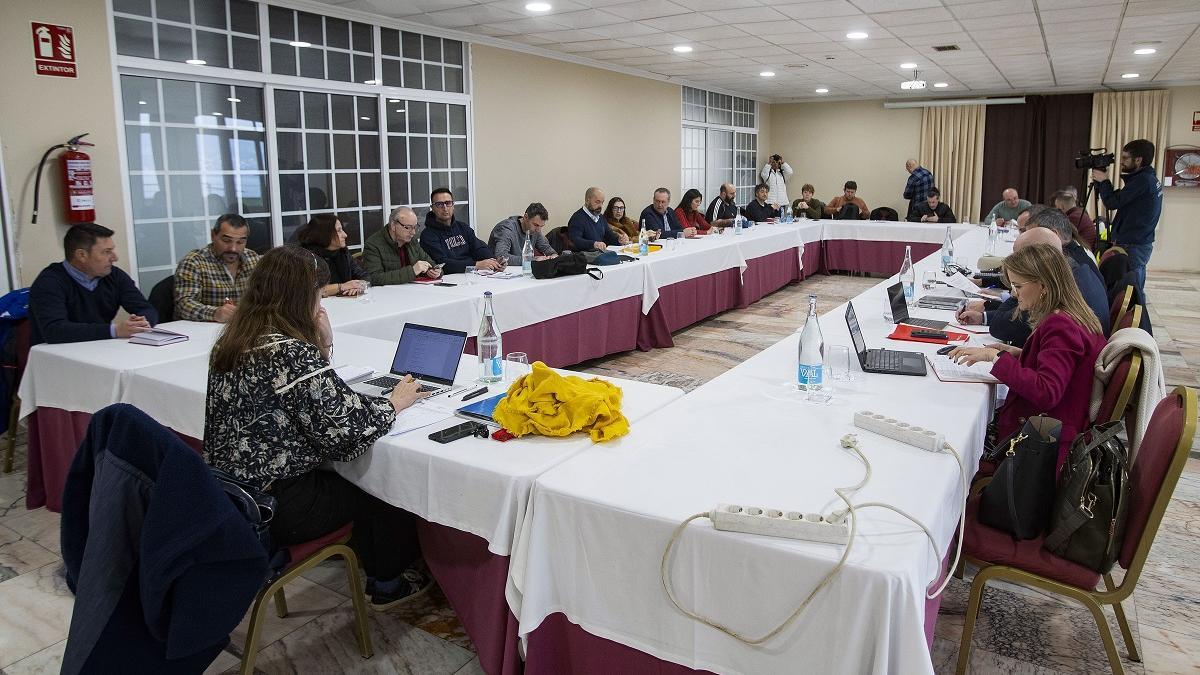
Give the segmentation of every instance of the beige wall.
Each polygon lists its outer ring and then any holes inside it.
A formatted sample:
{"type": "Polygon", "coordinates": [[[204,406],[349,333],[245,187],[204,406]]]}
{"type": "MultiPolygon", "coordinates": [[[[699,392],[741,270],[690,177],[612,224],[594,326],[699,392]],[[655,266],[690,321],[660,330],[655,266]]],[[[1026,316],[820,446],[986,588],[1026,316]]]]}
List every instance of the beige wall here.
{"type": "MultiPolygon", "coordinates": [[[[1200,192],[1200,188],[1164,188],[1163,212],[1156,234],[1155,246],[1149,265],[1149,269],[1200,272],[1200,192]]],[[[1200,133],[1191,130],[1193,112],[1200,110],[1200,87],[1181,87],[1172,89],[1169,117],[1168,145],[1200,145],[1200,133]]],[[[1160,167],[1160,176],[1168,167],[1160,167]]]]}
{"type": "Polygon", "coordinates": [[[15,215],[19,281],[26,286],[48,262],[62,259],[61,240],[65,230],[57,161],[48,162],[42,180],[41,209],[37,226],[30,226],[35,169],[43,151],[81,132],[91,132],[87,139],[97,145],[86,150],[92,156],[96,198],[97,221],[117,231],[117,241],[121,267],[131,272],[127,254],[130,244],[123,202],[115,104],[115,92],[104,0],[3,0],[0,4],[0,93],[0,141],[3,145],[4,169],[15,215]],[[32,54],[31,20],[73,26],[79,74],[78,79],[35,76],[32,54]]]}
{"type": "Polygon", "coordinates": [[[789,198],[799,197],[799,185],[813,183],[818,198],[826,202],[841,194],[844,181],[852,179],[858,183],[858,194],[871,209],[889,205],[903,216],[907,211],[907,203],[901,196],[908,176],[904,168],[905,159],[917,156],[919,150],[921,109],[884,110],[881,100],[821,103],[779,104],[771,106],[769,140],[773,147],[760,146],[760,158],[775,153],[782,154],[794,170],[795,197],[789,184],[789,198]]]}
{"type": "Polygon", "coordinates": [[[540,201],[550,210],[550,227],[564,226],[570,215],[581,206],[585,189],[592,185],[603,187],[608,197],[622,196],[633,218],[651,201],[653,189],[665,185],[677,198],[681,173],[681,89],[676,85],[484,46],[472,46],[472,63],[474,138],[475,228],[484,239],[497,221],[517,213],[532,201],[540,201]]]}

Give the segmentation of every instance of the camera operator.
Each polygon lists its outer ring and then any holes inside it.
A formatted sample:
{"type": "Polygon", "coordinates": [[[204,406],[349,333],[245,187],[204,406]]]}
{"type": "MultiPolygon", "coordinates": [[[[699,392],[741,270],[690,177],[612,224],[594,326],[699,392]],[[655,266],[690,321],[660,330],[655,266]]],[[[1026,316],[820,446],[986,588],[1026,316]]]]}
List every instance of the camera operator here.
{"type": "Polygon", "coordinates": [[[776,212],[782,205],[790,204],[787,193],[786,184],[793,174],[793,169],[783,159],[780,154],[773,154],[769,159],[768,164],[764,166],[760,173],[762,183],[768,186],[768,194],[767,201],[776,212]]]}
{"type": "Polygon", "coordinates": [[[1162,188],[1152,164],[1155,152],[1155,144],[1143,138],[1128,143],[1122,148],[1120,166],[1124,187],[1116,191],[1108,177],[1108,169],[1093,168],[1092,177],[1099,197],[1107,208],[1119,210],[1108,235],[1111,244],[1124,248],[1128,254],[1130,270],[1134,272],[1139,291],[1144,287],[1146,266],[1151,254],[1162,203],[1162,188]]]}

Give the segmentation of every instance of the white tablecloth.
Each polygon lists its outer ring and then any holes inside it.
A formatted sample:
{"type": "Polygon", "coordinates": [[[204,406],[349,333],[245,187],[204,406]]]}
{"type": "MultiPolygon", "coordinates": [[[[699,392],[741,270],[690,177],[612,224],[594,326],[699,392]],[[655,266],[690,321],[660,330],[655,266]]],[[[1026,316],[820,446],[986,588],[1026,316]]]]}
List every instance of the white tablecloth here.
{"type": "MultiPolygon", "coordinates": [[[[944,241],[946,225],[935,223],[912,223],[908,222],[856,220],[823,220],[822,240],[892,241],[903,242],[940,243],[944,241]]],[[[980,229],[976,226],[967,224],[950,224],[955,239],[970,231],[980,229]]]]}
{"type": "Polygon", "coordinates": [[[371,287],[368,301],[353,297],[332,297],[323,299],[322,304],[329,316],[331,325],[342,332],[394,341],[398,340],[404,324],[409,322],[457,330],[467,331],[471,334],[478,329],[482,305],[471,296],[452,292],[456,289],[418,284],[371,287]]]}
{"type": "MultiPolygon", "coordinates": [[[[924,378],[863,374],[854,360],[857,382],[837,393],[833,405],[805,403],[793,390],[798,334],[794,334],[655,414],[637,434],[573,458],[537,478],[510,572],[509,601],[518,611],[522,637],[529,634],[556,611],[589,632],[684,666],[722,672],[933,672],[924,636],[925,589],[936,575],[955,528],[963,497],[959,470],[951,455],[928,453],[853,427],[853,412],[869,408],[941,432],[963,455],[969,475],[977,462],[993,398],[990,385],[940,383],[932,374],[924,378]],[[838,446],[841,435],[856,431],[873,466],[872,480],[855,495],[855,502],[884,501],[903,508],[930,527],[937,540],[937,554],[917,527],[886,510],[864,508],[849,563],[791,627],[763,647],[751,648],[678,612],[667,600],[659,575],[660,560],[672,530],[687,516],[712,509],[718,502],[825,513],[841,506],[831,489],[855,484],[863,474],[863,464],[838,446]]],[[[717,531],[704,519],[688,527],[676,548],[672,570],[677,597],[689,607],[749,635],[761,635],[785,619],[834,564],[842,549],[832,545],[717,531]]],[[[870,347],[883,347],[893,326],[884,324],[880,311],[887,281],[861,294],[854,304],[870,347]]],[[[826,345],[851,345],[841,306],[820,319],[826,345]]],[[[982,249],[983,233],[973,232],[958,240],[965,253],[982,249]]],[[[939,346],[892,342],[886,347],[932,353],[939,346]]],[[[949,313],[921,310],[921,315],[949,317],[949,313]]],[[[936,266],[928,259],[918,264],[918,271],[936,266]]]]}
{"type": "MultiPolygon", "coordinates": [[[[337,471],[369,492],[425,519],[478,535],[488,541],[491,552],[507,556],[535,476],[594,445],[584,433],[560,439],[538,437],[499,442],[468,437],[445,445],[427,439],[431,432],[462,422],[456,417],[424,428],[380,439],[373,448],[353,462],[335,464],[337,471]]],[[[207,356],[139,369],[129,374],[122,400],[139,408],[161,423],[193,438],[202,439],[207,381],[207,356]]],[[[335,336],[335,358],[339,364],[365,365],[385,372],[390,366],[396,343],[338,332],[335,336]]],[[[632,424],[683,395],[677,388],[606,377],[623,390],[622,410],[632,424]]],[[[478,372],[476,356],[464,355],[458,371],[458,384],[473,384],[478,372]]],[[[462,390],[421,404],[449,408],[461,406],[462,390]]],[[[492,385],[492,393],[499,393],[507,383],[492,385]]]]}

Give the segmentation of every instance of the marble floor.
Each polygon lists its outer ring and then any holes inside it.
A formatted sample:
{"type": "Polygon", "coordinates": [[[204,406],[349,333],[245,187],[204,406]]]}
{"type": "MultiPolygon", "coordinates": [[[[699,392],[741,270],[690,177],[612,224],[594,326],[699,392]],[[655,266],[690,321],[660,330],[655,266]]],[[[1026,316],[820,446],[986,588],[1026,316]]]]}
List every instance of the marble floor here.
{"type": "MultiPolygon", "coordinates": [[[[364,662],[354,648],[348,585],[340,562],[320,566],[286,588],[291,615],[281,620],[269,612],[256,669],[264,673],[397,672],[444,674],[481,672],[470,642],[438,589],[406,606],[370,616],[376,657],[364,662]]],[[[0,476],[0,674],[58,672],[74,600],[64,582],[58,542],[59,517],[45,510],[25,511],[24,439],[19,439],[16,472],[0,476]]],[[[1200,673],[1200,458],[1198,443],[1173,497],[1135,595],[1125,606],[1143,655],[1142,663],[1124,662],[1130,673],[1200,673]]],[[[677,333],[676,349],[626,353],[582,364],[579,370],[672,385],[689,391],[792,332],[802,322],[809,292],[817,295],[822,313],[876,283],[868,278],[818,276],[777,292],[746,309],[728,312],[677,333]]],[[[1053,675],[1057,673],[1104,673],[1108,668],[1090,614],[1080,607],[1024,587],[1004,586],[987,591],[975,633],[972,667],[974,673],[1053,675]]],[[[1148,279],[1149,310],[1160,347],[1168,386],[1200,383],[1200,275],[1156,273],[1148,279]]],[[[932,658],[936,673],[954,672],[969,583],[956,580],[949,585],[941,606],[932,658]]],[[[236,672],[246,626],[244,621],[208,672],[236,672]]]]}

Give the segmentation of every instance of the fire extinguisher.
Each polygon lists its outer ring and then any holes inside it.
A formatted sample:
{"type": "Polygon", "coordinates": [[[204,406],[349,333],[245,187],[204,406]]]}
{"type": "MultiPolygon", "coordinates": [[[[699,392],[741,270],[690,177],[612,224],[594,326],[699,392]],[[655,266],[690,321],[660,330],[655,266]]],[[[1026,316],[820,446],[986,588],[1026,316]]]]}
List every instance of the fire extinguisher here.
{"type": "Polygon", "coordinates": [[[80,151],[80,146],[94,146],[94,144],[80,140],[89,133],[83,133],[70,139],[65,143],[54,145],[44,153],[39,165],[35,180],[33,208],[31,223],[36,224],[38,219],[40,186],[42,170],[47,159],[54,150],[65,148],[67,151],[60,156],[60,175],[63,189],[67,223],[93,222],[95,218],[95,202],[91,158],[87,153],[80,151]]]}

